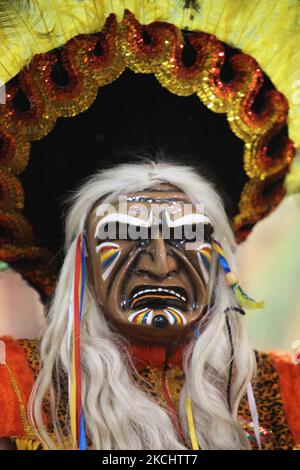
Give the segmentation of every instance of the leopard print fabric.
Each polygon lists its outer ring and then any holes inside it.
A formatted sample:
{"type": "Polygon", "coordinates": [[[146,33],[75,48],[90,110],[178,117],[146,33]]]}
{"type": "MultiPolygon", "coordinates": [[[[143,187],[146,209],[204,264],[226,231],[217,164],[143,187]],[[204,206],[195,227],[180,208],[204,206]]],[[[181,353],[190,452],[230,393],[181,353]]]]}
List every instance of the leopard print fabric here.
{"type": "MultiPolygon", "coordinates": [[[[279,388],[279,377],[271,357],[264,353],[257,353],[258,374],[253,387],[258,412],[263,449],[276,450],[292,450],[295,445],[289,429],[279,388]],[[268,436],[263,439],[264,435],[268,436]]],[[[153,400],[167,409],[167,401],[162,389],[162,369],[147,366],[133,373],[133,378],[138,387],[153,400]]],[[[182,370],[177,366],[167,366],[165,373],[165,385],[176,410],[178,411],[181,390],[184,383],[184,376],[182,370]]],[[[254,438],[253,426],[247,398],[245,397],[240,404],[239,413],[240,421],[254,449],[258,447],[254,438]]],[[[36,377],[40,368],[37,340],[20,340],[19,342],[27,356],[29,364],[34,375],[36,377]]],[[[59,404],[59,419],[63,432],[67,435],[66,411],[68,404],[67,385],[61,392],[59,404]]],[[[44,403],[44,410],[49,420],[50,416],[49,401],[46,396],[44,403]]],[[[48,432],[52,432],[52,427],[50,423],[48,432]]]]}
{"type": "MultiPolygon", "coordinates": [[[[39,345],[37,340],[22,339],[18,341],[21,346],[24,350],[27,357],[28,363],[32,371],[34,377],[36,378],[40,370],[39,349],[39,345]]],[[[68,435],[67,428],[66,411],[68,404],[68,399],[67,388],[65,385],[61,391],[61,395],[58,401],[58,415],[60,424],[64,435],[66,436],[68,435]]],[[[47,394],[44,399],[43,406],[43,410],[47,418],[48,425],[47,427],[49,433],[53,433],[53,427],[51,423],[50,404],[49,397],[47,394]]],[[[55,376],[54,379],[55,388],[57,391],[57,382],[55,376]]],[[[61,381],[66,384],[67,382],[66,378],[61,381]]]]}
{"type": "Polygon", "coordinates": [[[18,340],[18,342],[23,349],[27,357],[28,363],[32,372],[34,377],[36,378],[39,372],[40,368],[39,349],[39,345],[37,340],[33,339],[32,340],[28,339],[20,339],[22,340],[18,340]]]}
{"type": "MultiPolygon", "coordinates": [[[[258,411],[260,425],[271,433],[271,438],[264,443],[263,448],[268,449],[277,450],[275,449],[286,450],[293,449],[295,444],[288,426],[287,419],[284,410],[284,405],[281,397],[279,383],[279,376],[276,370],[272,359],[268,354],[262,353],[256,353],[258,375],[253,386],[254,394],[258,411]]],[[[248,404],[248,400],[245,397],[240,404],[239,413],[246,420],[250,421],[251,417],[248,404]]]]}
{"type": "MultiPolygon", "coordinates": [[[[260,433],[263,450],[273,450],[277,449],[286,450],[293,449],[294,443],[291,433],[289,429],[279,388],[279,376],[274,366],[272,358],[268,354],[260,353],[256,353],[258,372],[256,380],[253,389],[259,416],[260,433]]],[[[148,367],[146,367],[133,376],[137,384],[145,393],[149,394],[158,402],[162,403],[166,407],[166,402],[163,396],[161,385],[161,370],[148,367]]],[[[179,406],[180,393],[184,382],[184,376],[181,370],[177,367],[168,368],[166,374],[166,383],[171,398],[177,410],[179,406]]],[[[239,413],[239,419],[242,426],[247,435],[253,449],[257,449],[257,443],[255,437],[247,398],[245,397],[240,404],[239,413]]]]}
{"type": "Polygon", "coordinates": [[[155,402],[160,404],[167,408],[167,403],[165,395],[162,385],[163,381],[165,381],[166,388],[176,410],[178,410],[181,390],[184,380],[183,372],[178,366],[166,367],[165,372],[161,369],[147,366],[147,367],[133,373],[133,378],[137,386],[145,393],[152,398],[155,402]]]}

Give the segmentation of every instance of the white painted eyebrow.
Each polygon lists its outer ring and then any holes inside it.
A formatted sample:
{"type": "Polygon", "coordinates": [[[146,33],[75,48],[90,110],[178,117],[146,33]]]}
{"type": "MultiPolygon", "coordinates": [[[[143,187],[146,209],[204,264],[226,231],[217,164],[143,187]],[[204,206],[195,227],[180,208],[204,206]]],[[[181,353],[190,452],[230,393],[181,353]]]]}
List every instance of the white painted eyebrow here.
{"type": "Polygon", "coordinates": [[[105,224],[111,222],[120,222],[125,224],[137,226],[142,227],[147,227],[147,228],[151,227],[153,220],[153,215],[152,211],[151,211],[147,220],[143,220],[143,219],[126,214],[117,212],[114,212],[103,217],[97,224],[95,231],[94,237],[97,237],[98,232],[100,227],[105,224]]]}
{"type": "Polygon", "coordinates": [[[165,211],[165,214],[168,227],[176,227],[181,226],[187,224],[197,224],[195,223],[209,224],[213,225],[211,221],[206,215],[197,213],[191,214],[187,214],[173,221],[170,218],[168,211],[165,211]]]}

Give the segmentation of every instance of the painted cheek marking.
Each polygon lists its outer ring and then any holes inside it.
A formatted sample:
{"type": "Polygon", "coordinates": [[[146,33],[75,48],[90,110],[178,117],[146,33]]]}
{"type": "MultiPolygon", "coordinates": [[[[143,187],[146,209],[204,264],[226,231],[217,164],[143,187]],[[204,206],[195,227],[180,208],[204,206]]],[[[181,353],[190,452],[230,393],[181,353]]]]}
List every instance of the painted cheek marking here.
{"type": "Polygon", "coordinates": [[[121,250],[119,245],[115,243],[111,242],[104,242],[96,247],[96,253],[98,253],[100,257],[100,261],[103,272],[102,275],[102,279],[105,281],[108,277],[116,263],[118,259],[121,254],[121,250]]]}

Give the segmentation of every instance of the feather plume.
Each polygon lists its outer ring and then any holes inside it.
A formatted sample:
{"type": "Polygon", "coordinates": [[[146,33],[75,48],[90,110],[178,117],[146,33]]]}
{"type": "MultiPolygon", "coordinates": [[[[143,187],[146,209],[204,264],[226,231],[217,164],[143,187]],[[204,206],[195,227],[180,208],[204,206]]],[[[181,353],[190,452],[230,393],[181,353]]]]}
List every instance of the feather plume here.
{"type": "Polygon", "coordinates": [[[37,0],[0,0],[0,30],[5,30],[6,34],[20,34],[20,28],[30,30],[35,23],[38,22],[41,16],[38,5],[37,0]]]}

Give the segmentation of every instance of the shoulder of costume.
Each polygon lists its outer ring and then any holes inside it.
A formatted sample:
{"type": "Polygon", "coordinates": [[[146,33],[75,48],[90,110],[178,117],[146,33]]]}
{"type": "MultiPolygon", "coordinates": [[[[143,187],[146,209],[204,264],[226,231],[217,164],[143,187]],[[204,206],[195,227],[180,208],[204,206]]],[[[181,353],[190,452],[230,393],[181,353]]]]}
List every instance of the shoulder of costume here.
{"type": "Polygon", "coordinates": [[[290,430],[297,447],[300,445],[300,364],[294,362],[291,354],[277,351],[272,351],[268,353],[257,353],[258,373],[261,381],[265,381],[269,380],[273,372],[273,376],[277,376],[276,385],[279,389],[280,395],[287,420],[290,430]]]}
{"type": "Polygon", "coordinates": [[[39,367],[39,363],[37,349],[37,340],[15,340],[10,337],[0,337],[0,437],[22,438],[31,436],[32,432],[27,417],[27,410],[29,398],[32,390],[39,367]]]}

